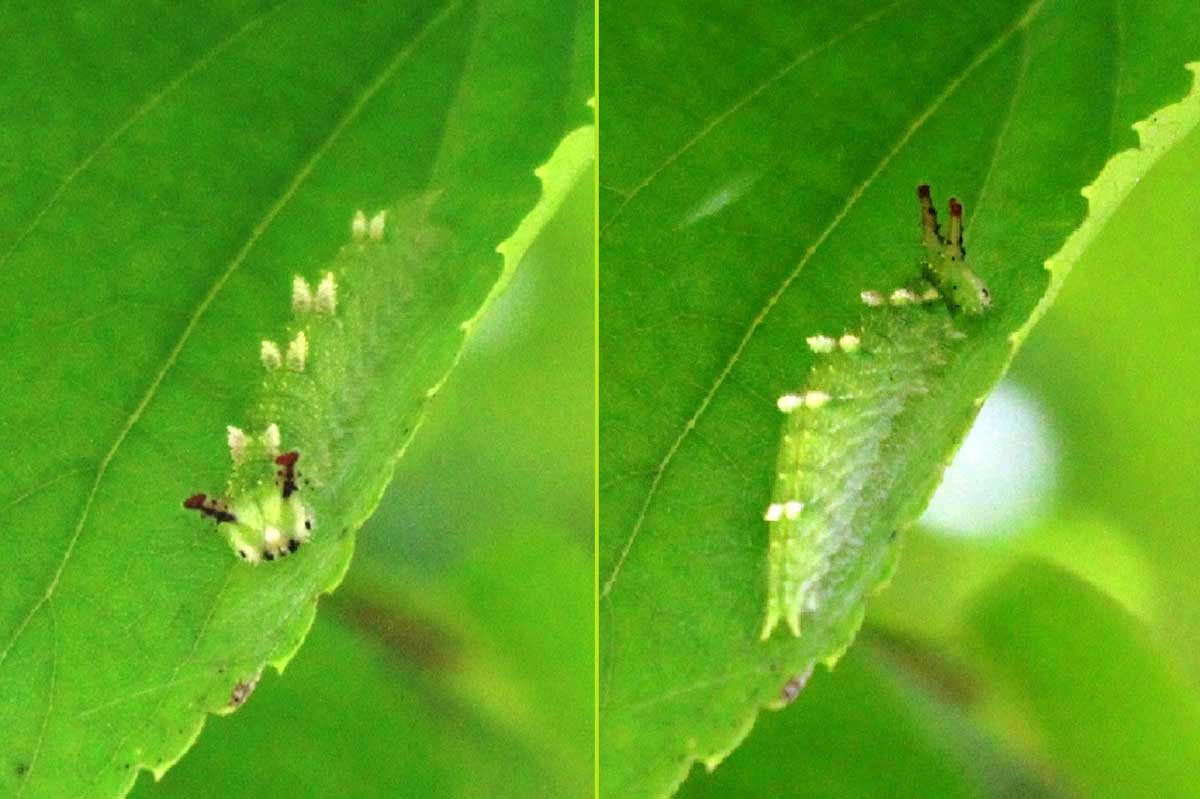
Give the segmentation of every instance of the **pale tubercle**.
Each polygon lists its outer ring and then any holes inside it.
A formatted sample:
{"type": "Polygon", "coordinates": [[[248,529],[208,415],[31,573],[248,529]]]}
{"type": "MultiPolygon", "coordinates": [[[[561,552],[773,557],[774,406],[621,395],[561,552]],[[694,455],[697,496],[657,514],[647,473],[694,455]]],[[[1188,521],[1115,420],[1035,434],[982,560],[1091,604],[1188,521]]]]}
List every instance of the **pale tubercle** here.
{"type": "Polygon", "coordinates": [[[812,409],[820,408],[833,398],[825,392],[815,390],[811,390],[800,394],[787,394],[780,397],[777,401],[777,406],[782,413],[790,413],[802,407],[812,409]]]}
{"type": "Polygon", "coordinates": [[[337,301],[337,285],[336,280],[332,272],[327,272],[321,280],[318,285],[314,299],[314,307],[317,313],[330,314],[335,313],[337,301]]]}
{"type": "Polygon", "coordinates": [[[865,290],[860,293],[860,297],[863,303],[870,307],[879,307],[886,304],[886,299],[881,292],[873,290],[865,290]]]}
{"type": "Polygon", "coordinates": [[[307,312],[311,309],[313,301],[312,291],[307,281],[301,276],[297,275],[293,277],[292,288],[292,307],[294,312],[299,313],[303,313],[307,312]]]}
{"type": "Polygon", "coordinates": [[[277,453],[281,442],[281,434],[280,429],[277,423],[271,422],[265,429],[261,439],[266,449],[272,453],[277,453]]]}
{"type": "Polygon", "coordinates": [[[387,211],[383,209],[370,219],[368,227],[368,236],[371,240],[378,241],[383,240],[387,211]]]}
{"type": "Polygon", "coordinates": [[[286,357],[286,362],[289,369],[298,372],[304,371],[307,359],[308,351],[308,343],[307,338],[303,330],[297,332],[295,336],[288,345],[286,357]]]}
{"type": "Polygon", "coordinates": [[[768,507],[764,514],[764,521],[773,522],[783,519],[793,520],[799,517],[804,507],[804,503],[798,500],[787,500],[789,501],[771,503],[768,507]]]}
{"type": "Polygon", "coordinates": [[[260,347],[260,358],[263,365],[267,370],[271,370],[278,369],[282,364],[282,354],[279,347],[275,342],[268,340],[262,340],[260,347]]]}
{"type": "Polygon", "coordinates": [[[806,341],[811,351],[818,354],[826,354],[832,352],[837,346],[837,342],[833,337],[822,335],[814,335],[806,338],[806,341]]]}
{"type": "Polygon", "coordinates": [[[230,451],[232,459],[235,464],[241,463],[244,458],[247,447],[249,443],[249,436],[240,428],[233,426],[227,426],[227,441],[230,451]]]}

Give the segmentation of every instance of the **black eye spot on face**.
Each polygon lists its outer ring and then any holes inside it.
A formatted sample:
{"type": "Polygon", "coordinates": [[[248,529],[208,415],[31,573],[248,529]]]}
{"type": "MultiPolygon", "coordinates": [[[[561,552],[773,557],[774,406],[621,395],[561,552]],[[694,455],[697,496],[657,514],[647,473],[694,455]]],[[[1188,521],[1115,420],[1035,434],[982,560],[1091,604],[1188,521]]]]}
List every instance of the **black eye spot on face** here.
{"type": "Polygon", "coordinates": [[[245,550],[243,549],[239,549],[238,551],[238,555],[243,559],[247,559],[247,554],[245,550]]]}
{"type": "Polygon", "coordinates": [[[310,530],[312,529],[312,525],[311,520],[306,520],[305,523],[305,528],[306,530],[310,530]]]}

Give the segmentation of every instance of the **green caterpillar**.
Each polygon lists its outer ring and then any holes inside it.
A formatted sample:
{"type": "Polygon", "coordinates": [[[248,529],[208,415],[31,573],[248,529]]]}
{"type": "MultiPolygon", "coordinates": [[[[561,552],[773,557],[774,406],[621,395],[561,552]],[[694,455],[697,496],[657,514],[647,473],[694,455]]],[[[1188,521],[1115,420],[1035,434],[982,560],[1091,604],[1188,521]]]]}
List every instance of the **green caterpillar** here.
{"type": "Polygon", "coordinates": [[[949,231],[942,236],[927,184],[918,187],[924,253],[921,262],[921,277],[889,294],[868,290],[860,295],[867,308],[860,329],[837,336],[813,335],[806,342],[818,358],[808,375],[805,391],[782,395],[776,405],[787,416],[777,459],[773,497],[763,517],[769,523],[767,607],[761,638],[768,638],[781,620],[798,636],[803,612],[816,610],[836,579],[835,566],[863,546],[870,531],[855,530],[855,514],[863,497],[872,491],[872,471],[898,418],[912,400],[930,391],[933,377],[946,365],[953,342],[965,336],[954,324],[955,317],[981,315],[991,306],[991,295],[982,280],[966,265],[962,239],[962,205],[951,198],[949,231]]]}
{"type": "MultiPolygon", "coordinates": [[[[332,267],[314,285],[300,275],[292,278],[291,305],[294,314],[283,341],[262,340],[258,354],[265,374],[249,415],[247,429],[227,426],[227,441],[234,468],[222,495],[216,498],[200,492],[185,499],[183,506],[213,519],[237,556],[250,563],[275,560],[297,551],[312,535],[317,524],[310,493],[325,486],[360,400],[367,370],[379,367],[364,331],[395,328],[402,323],[399,298],[404,292],[405,269],[419,253],[420,236],[384,235],[389,211],[381,211],[370,219],[360,210],[351,221],[351,242],[341,249],[332,267]],[[346,282],[373,286],[372,292],[345,292],[346,282]]],[[[426,202],[392,210],[420,230],[425,222],[426,202]]]]}

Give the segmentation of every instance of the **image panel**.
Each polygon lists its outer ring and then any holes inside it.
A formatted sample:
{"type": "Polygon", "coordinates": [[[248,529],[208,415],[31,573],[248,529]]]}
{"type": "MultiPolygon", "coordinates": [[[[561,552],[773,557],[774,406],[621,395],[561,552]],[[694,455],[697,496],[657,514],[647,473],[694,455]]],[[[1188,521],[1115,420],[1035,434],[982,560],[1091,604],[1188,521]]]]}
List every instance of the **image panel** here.
{"type": "Polygon", "coordinates": [[[0,12],[8,43],[0,54],[0,260],[3,409],[0,413],[0,515],[8,548],[0,600],[0,797],[589,796],[594,795],[595,9],[591,2],[245,0],[174,6],[90,1],[65,6],[27,3],[0,12]]]}
{"type": "Polygon", "coordinates": [[[1196,690],[1195,498],[1195,420],[1190,385],[1200,99],[1200,14],[1188,3],[988,2],[658,3],[600,3],[599,753],[601,798],[799,795],[829,797],[1191,796],[1199,790],[1200,712],[1196,690]]]}

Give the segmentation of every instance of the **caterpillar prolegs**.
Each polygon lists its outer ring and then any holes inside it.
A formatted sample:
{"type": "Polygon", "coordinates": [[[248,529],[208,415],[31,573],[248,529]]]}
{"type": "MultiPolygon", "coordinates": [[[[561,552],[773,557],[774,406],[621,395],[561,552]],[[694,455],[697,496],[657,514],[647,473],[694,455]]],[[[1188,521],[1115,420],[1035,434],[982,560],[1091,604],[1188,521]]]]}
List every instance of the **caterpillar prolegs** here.
{"type": "Polygon", "coordinates": [[[761,637],[768,638],[781,620],[798,636],[803,612],[816,610],[835,581],[836,565],[864,546],[864,531],[856,529],[856,512],[875,490],[873,471],[899,417],[914,399],[929,392],[934,378],[945,366],[954,343],[965,336],[955,324],[956,317],[983,314],[991,304],[990,291],[966,264],[962,238],[962,205],[951,198],[949,230],[942,235],[927,185],[918,187],[923,251],[919,278],[888,293],[868,289],[860,294],[866,308],[860,328],[837,335],[812,335],[806,342],[817,358],[806,379],[804,390],[779,397],[777,406],[787,416],[777,458],[773,497],[763,517],[769,524],[767,610],[761,637]]]}

